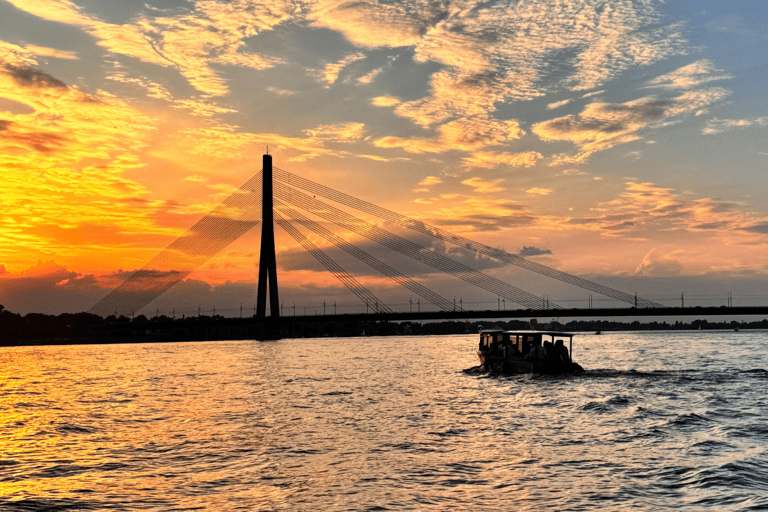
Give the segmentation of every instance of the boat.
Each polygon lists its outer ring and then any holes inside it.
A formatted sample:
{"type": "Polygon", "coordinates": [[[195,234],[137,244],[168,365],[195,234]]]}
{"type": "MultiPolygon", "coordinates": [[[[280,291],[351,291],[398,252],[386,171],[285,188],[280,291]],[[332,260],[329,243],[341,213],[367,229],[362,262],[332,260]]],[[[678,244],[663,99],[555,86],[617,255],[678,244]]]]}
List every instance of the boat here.
{"type": "Polygon", "coordinates": [[[520,331],[506,331],[499,329],[481,331],[479,344],[477,352],[483,370],[490,373],[501,374],[523,374],[534,373],[554,375],[580,373],[585,371],[581,366],[573,362],[572,355],[573,346],[572,341],[575,334],[555,331],[524,330],[520,331]],[[568,348],[564,345],[567,339],[568,348]]]}

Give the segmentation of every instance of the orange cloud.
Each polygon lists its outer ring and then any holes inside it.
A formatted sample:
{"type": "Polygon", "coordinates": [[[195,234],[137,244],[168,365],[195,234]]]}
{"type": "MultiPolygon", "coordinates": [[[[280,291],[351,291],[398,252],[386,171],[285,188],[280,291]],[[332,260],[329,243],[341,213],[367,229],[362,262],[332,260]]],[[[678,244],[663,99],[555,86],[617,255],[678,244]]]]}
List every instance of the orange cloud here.
{"type": "Polygon", "coordinates": [[[357,141],[362,138],[365,124],[361,123],[348,122],[350,123],[345,123],[330,125],[322,125],[315,128],[303,130],[310,137],[333,142],[342,142],[347,143],[357,141]]]}
{"type": "Polygon", "coordinates": [[[478,177],[474,177],[462,181],[461,183],[473,188],[475,193],[487,193],[500,192],[505,190],[505,188],[498,186],[504,180],[500,179],[489,181],[484,180],[478,177]]]}
{"type": "Polygon", "coordinates": [[[552,188],[543,188],[536,187],[526,190],[527,195],[528,194],[535,195],[541,195],[543,196],[548,195],[552,192],[552,188]]]}
{"type": "Polygon", "coordinates": [[[326,64],[323,70],[315,73],[321,82],[325,82],[327,85],[331,85],[336,82],[341,71],[350,64],[356,61],[364,59],[365,55],[361,53],[354,53],[356,54],[349,55],[337,62],[326,64]]]}
{"type": "Polygon", "coordinates": [[[500,121],[487,118],[474,118],[470,119],[458,119],[444,124],[438,127],[438,137],[429,139],[425,138],[416,138],[408,139],[397,137],[383,137],[373,142],[375,146],[385,148],[401,148],[410,153],[439,153],[451,150],[468,151],[473,151],[492,145],[499,145],[518,138],[523,134],[517,121],[513,120],[500,121]]]}
{"type": "Polygon", "coordinates": [[[394,106],[400,103],[400,99],[390,96],[380,96],[372,99],[372,105],[382,107],[387,107],[394,106]]]}
{"type": "Polygon", "coordinates": [[[463,159],[464,165],[468,167],[475,167],[491,169],[500,164],[504,164],[513,167],[529,167],[535,165],[536,161],[542,158],[541,153],[530,151],[522,153],[509,153],[503,152],[499,153],[487,152],[480,152],[472,153],[470,156],[463,159]]]}

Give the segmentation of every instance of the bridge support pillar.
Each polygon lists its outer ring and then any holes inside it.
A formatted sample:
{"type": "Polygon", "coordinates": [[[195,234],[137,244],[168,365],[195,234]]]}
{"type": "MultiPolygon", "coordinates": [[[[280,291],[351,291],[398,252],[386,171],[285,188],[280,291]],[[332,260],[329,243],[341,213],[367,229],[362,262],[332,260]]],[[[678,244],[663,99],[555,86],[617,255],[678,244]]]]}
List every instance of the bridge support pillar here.
{"type": "Polygon", "coordinates": [[[258,282],[257,289],[257,317],[264,319],[265,339],[274,339],[279,337],[279,325],[278,321],[280,312],[279,305],[274,234],[273,201],[273,180],[272,157],[268,154],[263,156],[262,211],[262,226],[258,282]],[[267,290],[269,288],[270,321],[266,320],[267,290]]]}

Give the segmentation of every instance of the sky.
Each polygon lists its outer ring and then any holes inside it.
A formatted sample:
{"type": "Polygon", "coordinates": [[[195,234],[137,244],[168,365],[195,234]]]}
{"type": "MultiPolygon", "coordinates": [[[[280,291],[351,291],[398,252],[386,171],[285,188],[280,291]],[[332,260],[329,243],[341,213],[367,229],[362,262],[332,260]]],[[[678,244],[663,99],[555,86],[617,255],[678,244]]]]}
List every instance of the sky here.
{"type": "MultiPolygon", "coordinates": [[[[768,88],[768,4],[760,1],[638,0],[364,1],[144,0],[0,0],[0,304],[20,314],[86,311],[259,171],[267,146],[277,167],[507,252],[668,305],[721,305],[731,293],[734,305],[768,304],[768,88]]],[[[254,307],[260,229],[253,229],[141,311],[144,315],[211,312],[235,316],[254,307]]],[[[336,302],[339,312],[361,311],[365,306],[281,229],[276,227],[278,277],[284,314],[321,312],[336,302]]],[[[423,236],[410,234],[412,240],[565,307],[586,307],[590,294],[423,236]]],[[[333,228],[342,236],[466,309],[513,308],[498,297],[391,253],[354,234],[333,228]]],[[[395,310],[432,306],[307,232],[307,236],[395,310]]],[[[594,306],[617,304],[593,295],[594,306]]]]}

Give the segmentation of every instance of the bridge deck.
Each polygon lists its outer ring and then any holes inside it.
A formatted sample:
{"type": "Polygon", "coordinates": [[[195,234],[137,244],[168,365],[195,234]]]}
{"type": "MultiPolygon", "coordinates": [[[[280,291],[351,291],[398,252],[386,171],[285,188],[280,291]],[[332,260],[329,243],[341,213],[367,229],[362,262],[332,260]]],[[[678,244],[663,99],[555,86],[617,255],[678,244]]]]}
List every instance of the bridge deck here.
{"type": "Polygon", "coordinates": [[[556,318],[591,317],[670,317],[681,316],[701,318],[712,316],[753,316],[768,315],[768,306],[748,307],[701,307],[631,308],[554,309],[491,311],[469,311],[409,312],[314,315],[283,316],[280,322],[289,323],[356,321],[379,321],[383,320],[396,321],[451,320],[481,319],[556,318]]]}

